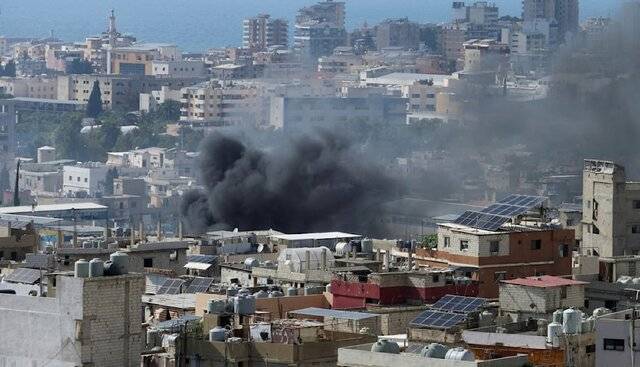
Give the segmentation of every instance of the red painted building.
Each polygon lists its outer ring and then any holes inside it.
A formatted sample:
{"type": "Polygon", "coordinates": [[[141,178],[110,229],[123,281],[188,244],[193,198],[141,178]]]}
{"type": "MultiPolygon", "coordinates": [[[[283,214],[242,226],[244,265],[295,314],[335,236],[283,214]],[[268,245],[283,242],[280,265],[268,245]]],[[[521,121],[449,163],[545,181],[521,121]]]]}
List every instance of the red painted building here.
{"type": "Polygon", "coordinates": [[[409,301],[419,301],[425,303],[433,303],[446,294],[452,294],[468,296],[476,296],[478,292],[478,284],[474,282],[466,284],[452,282],[452,271],[418,271],[414,272],[402,272],[374,273],[369,275],[366,281],[362,282],[355,277],[335,277],[331,283],[331,292],[333,296],[333,309],[351,309],[362,308],[368,304],[391,305],[405,304],[409,301]]]}

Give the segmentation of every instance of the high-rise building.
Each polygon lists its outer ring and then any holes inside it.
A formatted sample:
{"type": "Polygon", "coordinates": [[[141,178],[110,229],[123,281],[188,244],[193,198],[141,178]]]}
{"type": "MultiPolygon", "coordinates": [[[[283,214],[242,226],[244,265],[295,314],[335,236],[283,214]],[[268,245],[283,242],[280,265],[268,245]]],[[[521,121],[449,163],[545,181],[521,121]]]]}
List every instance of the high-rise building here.
{"type": "Polygon", "coordinates": [[[535,22],[542,19],[549,21],[551,23],[555,22],[557,25],[560,42],[565,42],[570,34],[577,34],[579,27],[579,0],[523,0],[523,19],[525,23],[530,22],[535,22]]]}
{"type": "Polygon", "coordinates": [[[376,29],[376,42],[378,50],[389,47],[401,47],[405,49],[415,49],[418,47],[420,40],[420,26],[416,23],[410,21],[406,18],[401,19],[388,19],[379,24],[376,29]]]}
{"type": "Polygon", "coordinates": [[[640,236],[640,205],[640,185],[636,182],[626,181],[625,168],[610,161],[585,160],[583,176],[583,216],[582,220],[583,236],[582,250],[593,251],[599,255],[605,257],[640,254],[640,244],[637,240],[640,236]]]}
{"type": "Polygon", "coordinates": [[[294,41],[294,50],[303,63],[309,65],[316,65],[319,57],[330,55],[336,47],[347,45],[347,33],[345,27],[345,6],[344,2],[338,2],[331,0],[327,0],[311,6],[300,9],[296,18],[294,41]]]}
{"type": "Polygon", "coordinates": [[[283,19],[273,19],[267,14],[261,14],[255,17],[245,19],[243,25],[243,47],[255,51],[263,51],[273,46],[287,46],[288,42],[288,22],[283,19]]]}
{"type": "Polygon", "coordinates": [[[14,160],[15,156],[16,131],[15,129],[17,120],[14,102],[10,100],[0,100],[0,176],[5,176],[0,179],[0,190],[5,190],[10,188],[12,183],[8,182],[12,172],[15,168],[14,160]]]}

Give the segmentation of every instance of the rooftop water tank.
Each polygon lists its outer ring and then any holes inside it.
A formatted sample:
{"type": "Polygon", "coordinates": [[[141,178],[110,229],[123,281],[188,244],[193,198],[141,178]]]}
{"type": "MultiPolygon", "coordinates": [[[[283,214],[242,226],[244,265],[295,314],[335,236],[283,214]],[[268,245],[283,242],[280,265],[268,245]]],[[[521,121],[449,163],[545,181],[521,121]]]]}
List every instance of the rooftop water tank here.
{"type": "Polygon", "coordinates": [[[214,341],[223,342],[226,340],[228,333],[227,329],[217,326],[215,327],[209,331],[209,341],[214,341]]]}
{"type": "Polygon", "coordinates": [[[294,287],[289,287],[286,292],[287,296],[297,296],[298,294],[298,289],[294,287]]]}
{"type": "Polygon", "coordinates": [[[89,277],[100,277],[104,275],[104,263],[101,259],[97,258],[93,258],[89,263],[89,277]]]}
{"type": "Polygon", "coordinates": [[[576,334],[580,333],[581,321],[581,313],[577,310],[572,308],[566,309],[563,313],[563,324],[562,322],[563,327],[562,329],[564,334],[576,334]]]}
{"type": "Polygon", "coordinates": [[[332,293],[332,289],[331,284],[327,284],[325,287],[325,292],[328,293],[332,293]]]}
{"type": "Polygon", "coordinates": [[[237,295],[238,293],[238,289],[236,288],[227,288],[225,293],[227,297],[233,297],[237,295]]]}
{"type": "Polygon", "coordinates": [[[458,347],[451,349],[446,353],[445,358],[445,359],[449,360],[466,361],[475,361],[475,355],[470,351],[466,349],[458,347]]]}
{"type": "Polygon", "coordinates": [[[269,294],[265,291],[263,290],[257,291],[259,292],[254,293],[254,297],[257,298],[268,298],[269,294]]]}
{"type": "Polygon", "coordinates": [[[218,314],[222,313],[226,311],[227,303],[223,300],[209,300],[207,304],[207,312],[210,314],[218,314]]]}
{"type": "Polygon", "coordinates": [[[632,282],[632,278],[628,276],[622,276],[617,279],[618,284],[619,283],[624,284],[626,285],[631,283],[632,282]]]}
{"type": "Polygon", "coordinates": [[[640,284],[640,278],[636,277],[632,279],[632,283],[635,285],[636,285],[640,284]]]}
{"type": "Polygon", "coordinates": [[[244,287],[239,290],[238,290],[237,294],[240,295],[244,295],[246,296],[251,294],[250,290],[246,288],[245,289],[244,287]]]}
{"type": "Polygon", "coordinates": [[[546,336],[548,332],[548,330],[547,328],[549,323],[547,319],[538,319],[537,321],[536,319],[537,327],[537,335],[540,336],[546,336]]]}
{"type": "Polygon", "coordinates": [[[268,260],[264,262],[264,267],[271,268],[275,267],[276,266],[275,262],[271,260],[268,260]]]}
{"type": "Polygon", "coordinates": [[[255,313],[255,297],[248,295],[239,294],[234,300],[234,313],[241,315],[251,315],[255,313]]]}
{"type": "Polygon", "coordinates": [[[344,242],[339,242],[336,244],[335,251],[336,255],[340,256],[344,256],[352,251],[352,247],[350,243],[344,242]]]}
{"type": "Polygon", "coordinates": [[[495,317],[494,317],[493,313],[487,310],[486,310],[479,314],[479,325],[480,327],[484,327],[491,326],[494,322],[495,317]]]}
{"type": "Polygon", "coordinates": [[[590,318],[584,319],[581,321],[581,325],[580,332],[583,333],[588,333],[593,331],[594,325],[594,320],[591,316],[590,318]]]}
{"type": "Polygon", "coordinates": [[[269,298],[277,298],[282,297],[285,295],[281,292],[276,290],[269,293],[269,298]]]}
{"type": "Polygon", "coordinates": [[[80,278],[85,278],[89,277],[89,262],[83,259],[80,259],[75,262],[74,267],[74,276],[80,278]]]}
{"type": "Polygon", "coordinates": [[[258,260],[254,258],[246,258],[244,262],[244,265],[246,269],[251,269],[254,267],[258,267],[260,264],[259,260],[258,260]]]}
{"type": "Polygon", "coordinates": [[[113,264],[116,275],[128,274],[129,258],[126,253],[120,251],[116,251],[110,255],[110,260],[113,264]]]}
{"type": "Polygon", "coordinates": [[[422,348],[420,355],[423,357],[431,358],[444,359],[449,349],[445,346],[441,344],[437,343],[432,343],[422,348]]]}
{"type": "Polygon", "coordinates": [[[592,315],[594,317],[599,317],[612,312],[611,311],[611,310],[607,308],[603,307],[602,307],[594,309],[592,315]]]}
{"type": "Polygon", "coordinates": [[[560,309],[559,309],[553,312],[553,314],[552,321],[558,323],[558,324],[562,324],[563,322],[563,311],[560,309]]]}
{"type": "Polygon", "coordinates": [[[400,348],[398,344],[392,341],[384,340],[380,340],[372,345],[371,350],[371,352],[384,353],[395,354],[399,354],[400,352],[400,348]]]}
{"type": "Polygon", "coordinates": [[[560,345],[560,336],[562,333],[562,325],[553,321],[547,327],[547,342],[553,346],[555,347],[559,347],[560,345]]]}
{"type": "Polygon", "coordinates": [[[361,241],[361,252],[364,253],[373,253],[373,242],[371,239],[367,238],[366,238],[361,241]]]}

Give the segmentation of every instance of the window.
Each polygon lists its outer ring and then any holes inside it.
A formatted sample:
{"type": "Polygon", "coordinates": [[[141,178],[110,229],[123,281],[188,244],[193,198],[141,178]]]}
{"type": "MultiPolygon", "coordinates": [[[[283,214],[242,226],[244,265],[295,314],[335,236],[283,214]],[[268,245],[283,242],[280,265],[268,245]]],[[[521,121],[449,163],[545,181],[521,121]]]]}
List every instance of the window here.
{"type": "Polygon", "coordinates": [[[461,251],[465,251],[468,250],[469,244],[467,240],[461,240],[460,243],[460,249],[461,251]]]}
{"type": "Polygon", "coordinates": [[[560,298],[562,299],[566,299],[567,297],[567,288],[566,286],[562,286],[560,289],[560,298]]]}
{"type": "Polygon", "coordinates": [[[633,209],[640,209],[640,200],[633,200],[633,209]]]}
{"type": "Polygon", "coordinates": [[[496,256],[499,252],[499,241],[490,241],[490,253],[492,254],[496,254],[496,256]]]}
{"type": "Polygon", "coordinates": [[[87,183],[88,182],[88,178],[84,178],[84,182],[87,183]]]}
{"type": "Polygon", "coordinates": [[[79,177],[77,177],[77,182],[80,182],[81,180],[81,178],[79,177]]]}
{"type": "Polygon", "coordinates": [[[599,229],[597,226],[593,225],[591,225],[592,229],[592,233],[595,234],[600,234],[599,229]]]}
{"type": "Polygon", "coordinates": [[[604,348],[604,350],[615,351],[624,351],[625,347],[625,344],[624,339],[614,339],[604,338],[603,342],[604,348]]]}
{"type": "Polygon", "coordinates": [[[506,279],[506,272],[502,271],[498,272],[495,272],[494,275],[494,281],[498,282],[502,280],[506,279]]]}
{"type": "Polygon", "coordinates": [[[446,236],[444,238],[444,243],[443,245],[446,249],[446,247],[450,247],[450,237],[446,236]]]}
{"type": "Polygon", "coordinates": [[[640,233],[640,225],[632,225],[631,229],[631,233],[633,234],[637,234],[640,233]]]}
{"type": "Polygon", "coordinates": [[[567,219],[566,224],[567,227],[570,227],[574,225],[573,219],[567,219]]]}
{"type": "Polygon", "coordinates": [[[74,180],[73,179],[72,176],[69,176],[68,179],[70,181],[74,180]]]}
{"type": "Polygon", "coordinates": [[[144,258],[143,261],[143,266],[146,268],[152,268],[153,266],[153,259],[151,258],[144,258]]]}
{"type": "Polygon", "coordinates": [[[542,246],[542,241],[539,239],[535,240],[532,240],[531,243],[531,250],[540,250],[542,246]]]}
{"type": "Polygon", "coordinates": [[[559,245],[559,253],[560,257],[566,257],[570,256],[569,245],[567,244],[563,244],[559,245]]]}
{"type": "Polygon", "coordinates": [[[590,344],[585,347],[585,351],[587,354],[591,353],[595,353],[596,349],[596,348],[595,344],[590,344]]]}
{"type": "Polygon", "coordinates": [[[434,274],[433,273],[432,278],[433,283],[438,283],[439,281],[439,276],[438,274],[434,274]]]}
{"type": "Polygon", "coordinates": [[[593,220],[598,220],[598,211],[599,205],[597,201],[595,200],[593,200],[593,204],[592,217],[593,220]]]}

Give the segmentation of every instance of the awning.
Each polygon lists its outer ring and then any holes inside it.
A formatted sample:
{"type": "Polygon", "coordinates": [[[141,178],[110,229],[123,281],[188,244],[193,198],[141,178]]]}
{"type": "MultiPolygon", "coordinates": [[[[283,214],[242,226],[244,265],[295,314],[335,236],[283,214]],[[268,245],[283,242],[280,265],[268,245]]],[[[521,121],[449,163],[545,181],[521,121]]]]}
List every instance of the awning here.
{"type": "Polygon", "coordinates": [[[195,262],[189,262],[183,267],[188,269],[203,270],[207,270],[213,265],[211,264],[201,263],[195,262]]]}

